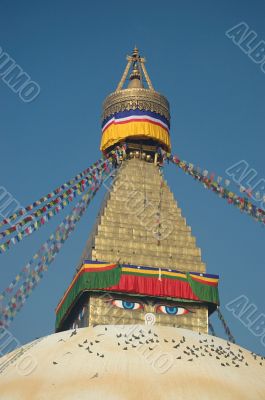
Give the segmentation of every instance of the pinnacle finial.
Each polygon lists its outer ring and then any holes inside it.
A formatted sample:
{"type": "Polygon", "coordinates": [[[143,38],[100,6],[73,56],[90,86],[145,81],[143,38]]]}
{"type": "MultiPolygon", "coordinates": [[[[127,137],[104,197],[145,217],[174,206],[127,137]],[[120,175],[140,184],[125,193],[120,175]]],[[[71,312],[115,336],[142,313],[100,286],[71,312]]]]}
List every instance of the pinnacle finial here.
{"type": "Polygon", "coordinates": [[[132,53],[132,57],[137,58],[139,57],[139,51],[137,47],[136,48],[136,44],[132,53]]]}
{"type": "Polygon", "coordinates": [[[144,77],[150,90],[154,90],[152,84],[145,67],[145,58],[140,57],[138,48],[135,46],[131,56],[127,56],[127,65],[125,69],[121,79],[117,87],[116,91],[122,90],[127,77],[130,71],[130,68],[132,68],[132,72],[129,77],[130,81],[128,88],[144,88],[143,81],[143,77],[144,77]]]}
{"type": "Polygon", "coordinates": [[[133,68],[129,78],[130,79],[130,83],[128,84],[128,88],[143,88],[143,86],[141,74],[140,70],[137,59],[133,64],[133,68]]]}

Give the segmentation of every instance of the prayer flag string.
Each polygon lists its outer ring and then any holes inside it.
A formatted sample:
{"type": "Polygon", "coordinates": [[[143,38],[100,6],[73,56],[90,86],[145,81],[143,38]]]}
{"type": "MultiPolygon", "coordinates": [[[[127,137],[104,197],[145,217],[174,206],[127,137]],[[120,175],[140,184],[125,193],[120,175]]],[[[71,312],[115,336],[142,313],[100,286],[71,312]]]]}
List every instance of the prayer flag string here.
{"type": "Polygon", "coordinates": [[[78,184],[69,189],[47,204],[8,229],[0,233],[0,240],[13,234],[13,236],[0,245],[0,254],[6,252],[11,246],[16,244],[39,229],[72,202],[77,195],[81,195],[87,188],[92,187],[102,175],[104,173],[110,171],[111,166],[113,165],[120,156],[120,149],[113,151],[106,156],[109,157],[100,163],[99,162],[93,163],[98,165],[94,168],[91,167],[89,176],[86,177],[77,183],[78,184]],[[20,230],[23,226],[24,230],[20,230]],[[94,173],[91,173],[93,169],[94,173]]]}
{"type": "Polygon", "coordinates": [[[219,181],[214,181],[214,177],[213,173],[209,178],[207,170],[207,175],[198,168],[194,167],[194,165],[181,160],[176,156],[171,155],[160,148],[159,151],[162,156],[163,160],[168,160],[184,171],[187,174],[191,176],[197,181],[203,184],[205,188],[210,190],[216,194],[223,199],[227,200],[228,204],[232,204],[242,211],[253,217],[257,221],[261,222],[263,225],[265,222],[265,211],[252,203],[248,198],[239,196],[233,192],[222,186],[217,182],[219,181]]]}
{"type": "Polygon", "coordinates": [[[84,170],[71,179],[39,199],[24,208],[22,208],[7,218],[3,219],[0,223],[0,227],[9,224],[10,226],[12,222],[26,214],[31,211],[35,208],[40,206],[53,198],[63,191],[69,188],[84,177],[92,173],[105,162],[106,159],[111,160],[111,159],[115,160],[123,154],[126,146],[125,145],[121,147],[118,146],[113,150],[84,170]]]}
{"type": "Polygon", "coordinates": [[[43,276],[43,273],[48,270],[48,266],[52,263],[62,246],[68,238],[71,233],[75,228],[76,224],[81,218],[90,202],[93,198],[101,186],[104,179],[108,173],[105,171],[95,185],[93,189],[91,187],[76,205],[71,212],[57,228],[55,232],[50,237],[41,247],[37,253],[35,254],[27,265],[15,278],[9,286],[0,296],[0,301],[8,302],[8,304],[0,309],[0,326],[8,326],[18,312],[22,307],[26,300],[34,289],[38,284],[43,276]],[[11,294],[15,287],[21,279],[25,279],[15,294],[11,298],[11,294]],[[34,269],[29,268],[41,257],[41,259],[34,269]]]}

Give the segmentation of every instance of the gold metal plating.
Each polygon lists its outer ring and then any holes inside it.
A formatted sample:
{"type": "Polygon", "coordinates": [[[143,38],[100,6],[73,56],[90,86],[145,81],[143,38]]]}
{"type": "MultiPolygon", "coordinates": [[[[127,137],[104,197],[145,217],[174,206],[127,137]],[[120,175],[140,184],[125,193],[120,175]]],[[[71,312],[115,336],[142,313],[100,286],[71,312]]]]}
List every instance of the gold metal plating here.
{"type": "Polygon", "coordinates": [[[103,113],[102,118],[103,120],[113,114],[119,112],[127,110],[133,110],[137,109],[142,110],[152,111],[164,116],[170,122],[170,110],[169,103],[165,97],[159,93],[153,90],[142,88],[128,88],[130,89],[125,89],[114,92],[108,96],[105,100],[103,104],[103,113]]]}

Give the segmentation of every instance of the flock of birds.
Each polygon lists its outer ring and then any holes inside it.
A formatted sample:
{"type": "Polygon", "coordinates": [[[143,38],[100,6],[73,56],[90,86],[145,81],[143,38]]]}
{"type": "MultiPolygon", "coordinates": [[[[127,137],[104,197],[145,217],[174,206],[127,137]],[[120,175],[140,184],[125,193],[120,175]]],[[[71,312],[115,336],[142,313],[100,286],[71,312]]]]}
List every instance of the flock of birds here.
{"type": "MultiPolygon", "coordinates": [[[[212,337],[199,333],[199,339],[197,344],[190,344],[190,341],[187,341],[185,336],[178,338],[165,338],[161,339],[157,333],[151,328],[139,328],[130,330],[130,326],[126,326],[125,332],[121,332],[117,326],[116,341],[118,349],[122,351],[129,351],[145,347],[150,352],[154,351],[160,347],[163,341],[163,351],[165,345],[170,354],[177,360],[193,362],[202,357],[208,357],[217,360],[222,367],[234,367],[236,368],[249,366],[249,357],[246,357],[245,351],[241,349],[237,346],[227,341],[224,347],[220,344],[212,337]]],[[[94,340],[88,338],[77,344],[78,347],[99,358],[104,358],[105,354],[100,351],[100,344],[108,334],[108,328],[106,325],[103,332],[97,334],[94,340]]],[[[265,358],[254,353],[246,352],[251,355],[253,361],[263,367],[265,358]]],[[[69,339],[78,334],[78,330],[72,330],[69,339]]],[[[57,365],[59,361],[53,361],[53,365],[57,365]]],[[[65,341],[62,337],[58,342],[65,341]]],[[[71,354],[70,351],[64,354],[71,354]]]]}

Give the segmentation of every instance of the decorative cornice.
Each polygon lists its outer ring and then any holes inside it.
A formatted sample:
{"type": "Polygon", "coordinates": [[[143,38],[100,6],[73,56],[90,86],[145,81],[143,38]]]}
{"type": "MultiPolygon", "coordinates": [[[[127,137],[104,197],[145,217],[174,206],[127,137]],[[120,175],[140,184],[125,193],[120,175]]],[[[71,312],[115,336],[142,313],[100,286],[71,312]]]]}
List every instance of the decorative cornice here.
{"type": "Polygon", "coordinates": [[[113,114],[121,111],[135,109],[145,110],[152,111],[164,116],[170,122],[170,114],[169,103],[165,97],[159,93],[153,90],[141,88],[128,88],[130,89],[125,89],[114,92],[108,96],[105,100],[103,104],[103,111],[102,118],[103,120],[113,114]]]}

